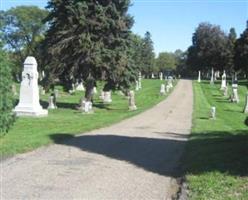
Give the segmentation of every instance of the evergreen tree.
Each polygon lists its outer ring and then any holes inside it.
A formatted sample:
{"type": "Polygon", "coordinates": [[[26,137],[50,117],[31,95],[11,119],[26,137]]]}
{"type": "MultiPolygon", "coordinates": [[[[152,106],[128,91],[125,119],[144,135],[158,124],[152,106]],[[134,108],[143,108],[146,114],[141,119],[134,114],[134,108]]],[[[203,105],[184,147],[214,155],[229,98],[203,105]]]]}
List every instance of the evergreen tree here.
{"type": "Polygon", "coordinates": [[[150,76],[153,71],[155,71],[155,67],[154,69],[155,63],[155,56],[153,44],[153,41],[152,41],[150,32],[146,32],[143,41],[142,60],[143,58],[142,73],[146,75],[146,76],[150,76]]]}
{"type": "MultiPolygon", "coordinates": [[[[51,12],[47,19],[50,25],[44,45],[48,53],[47,58],[47,69],[52,77],[51,80],[55,77],[59,77],[66,82],[72,81],[76,78],[80,78],[86,81],[89,79],[95,81],[101,79],[105,80],[106,84],[104,90],[114,89],[125,83],[121,79],[124,73],[126,77],[130,69],[130,59],[128,59],[130,44],[130,30],[133,24],[133,18],[127,14],[130,2],[129,0],[122,0],[118,1],[110,0],[106,1],[94,0],[51,0],[48,5],[51,12]]],[[[86,95],[93,93],[86,91],[86,95]]],[[[87,88],[91,90],[94,88],[87,88]]],[[[90,99],[90,97],[85,98],[90,99]]]]}
{"type": "Polygon", "coordinates": [[[7,55],[4,51],[3,49],[3,45],[0,44],[0,95],[0,133],[5,133],[7,132],[14,121],[14,116],[12,112],[13,106],[13,99],[12,86],[11,69],[10,65],[7,59],[7,55]]]}

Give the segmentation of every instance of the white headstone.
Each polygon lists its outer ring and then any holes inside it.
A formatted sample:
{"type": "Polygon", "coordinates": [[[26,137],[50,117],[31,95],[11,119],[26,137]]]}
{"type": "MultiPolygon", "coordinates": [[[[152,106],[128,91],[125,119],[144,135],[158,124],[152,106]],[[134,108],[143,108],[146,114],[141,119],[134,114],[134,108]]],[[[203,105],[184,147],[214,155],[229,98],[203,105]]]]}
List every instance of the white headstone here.
{"type": "Polygon", "coordinates": [[[211,107],[211,119],[216,119],[216,107],[211,107]]]}
{"type": "Polygon", "coordinates": [[[93,113],[92,104],[92,102],[91,101],[87,101],[82,99],[81,104],[80,102],[81,106],[79,109],[82,110],[83,113],[88,113],[86,114],[93,113]]]}
{"type": "Polygon", "coordinates": [[[46,72],[42,71],[42,79],[46,78],[45,77],[45,73],[46,72]]]}
{"type": "Polygon", "coordinates": [[[246,96],[246,101],[244,111],[244,113],[248,113],[248,92],[246,96]]]}
{"type": "Polygon", "coordinates": [[[56,98],[55,99],[53,95],[52,94],[49,98],[49,104],[48,109],[56,109],[57,108],[55,100],[56,98]]]}
{"type": "Polygon", "coordinates": [[[202,72],[198,71],[198,82],[201,82],[201,73],[202,72]]]}
{"type": "Polygon", "coordinates": [[[214,72],[214,81],[217,81],[217,72],[218,71],[214,72]]]}
{"type": "Polygon", "coordinates": [[[105,91],[104,94],[104,100],[103,98],[104,103],[111,103],[112,102],[111,95],[111,91],[105,91]]]}
{"type": "Polygon", "coordinates": [[[152,73],[151,78],[154,79],[155,78],[154,73],[152,73]]]}
{"type": "Polygon", "coordinates": [[[171,76],[169,76],[168,79],[167,85],[168,84],[170,88],[173,88],[173,83],[172,85],[173,77],[171,76]]]}
{"type": "Polygon", "coordinates": [[[81,81],[78,85],[77,83],[76,90],[79,91],[85,91],[85,89],[82,82],[81,81]]]}
{"type": "Polygon", "coordinates": [[[212,67],[211,76],[210,84],[214,84],[214,69],[212,67]]]}
{"type": "Polygon", "coordinates": [[[216,78],[220,78],[220,72],[219,69],[216,73],[216,78]]]}
{"type": "Polygon", "coordinates": [[[227,85],[224,89],[224,96],[228,96],[228,87],[227,85]]]}
{"type": "Polygon", "coordinates": [[[142,84],[141,79],[142,81],[142,76],[141,72],[139,72],[138,83],[139,90],[140,89],[142,89],[142,84]]]}
{"type": "Polygon", "coordinates": [[[54,91],[55,98],[57,99],[59,96],[59,91],[60,90],[56,89],[54,91]]]}
{"type": "Polygon", "coordinates": [[[163,73],[161,71],[159,76],[160,78],[160,80],[163,80],[163,73]]]}
{"type": "Polygon", "coordinates": [[[32,57],[27,57],[24,63],[24,69],[22,73],[22,80],[20,90],[20,96],[18,105],[15,107],[14,111],[17,115],[18,116],[46,116],[48,113],[48,111],[43,109],[40,104],[39,99],[38,75],[36,58],[32,57]]]}
{"type": "Polygon", "coordinates": [[[167,83],[166,88],[166,89],[167,94],[170,90],[170,87],[167,83]]]}
{"type": "Polygon", "coordinates": [[[233,84],[232,85],[232,89],[233,93],[232,96],[232,100],[231,98],[232,102],[240,103],[239,102],[238,89],[238,85],[239,84],[235,83],[233,84]]]}
{"type": "Polygon", "coordinates": [[[227,87],[226,82],[226,75],[225,70],[222,76],[221,86],[221,90],[223,90],[227,87]]]}
{"type": "Polygon", "coordinates": [[[95,86],[93,89],[93,94],[97,94],[98,92],[97,93],[97,88],[95,86]]]}
{"type": "Polygon", "coordinates": [[[139,82],[138,81],[134,82],[136,83],[135,90],[138,91],[139,89],[139,82]]]}
{"type": "Polygon", "coordinates": [[[160,94],[163,95],[166,93],[165,90],[165,84],[161,84],[160,90],[160,94]]]}
{"type": "Polygon", "coordinates": [[[72,90],[74,93],[75,89],[75,85],[76,84],[72,83],[72,90]]]}
{"type": "Polygon", "coordinates": [[[129,91],[128,97],[129,95],[129,109],[130,111],[137,110],[137,106],[135,104],[135,95],[134,91],[130,90],[132,91],[129,91]]]}

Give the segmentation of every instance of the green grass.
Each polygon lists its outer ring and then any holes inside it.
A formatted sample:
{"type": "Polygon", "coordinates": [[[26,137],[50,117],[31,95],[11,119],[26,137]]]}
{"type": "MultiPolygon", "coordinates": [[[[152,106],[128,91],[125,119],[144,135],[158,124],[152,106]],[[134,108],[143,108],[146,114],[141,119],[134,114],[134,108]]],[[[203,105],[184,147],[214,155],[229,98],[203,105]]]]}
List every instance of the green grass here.
{"type": "MultiPolygon", "coordinates": [[[[194,89],[194,108],[192,134],[187,145],[185,160],[185,168],[186,178],[189,189],[189,199],[204,200],[208,200],[212,199],[216,200],[241,199],[248,199],[248,127],[244,122],[247,116],[243,111],[245,101],[245,97],[247,90],[246,86],[248,82],[241,82],[239,89],[240,103],[238,104],[229,102],[228,98],[223,96],[220,90],[220,82],[212,86],[207,82],[198,83],[194,81],[193,85],[194,89]],[[217,111],[217,119],[213,120],[209,119],[211,106],[215,106],[217,111]]],[[[231,88],[229,86],[229,92],[231,92],[231,88]]]]}
{"type": "MultiPolygon", "coordinates": [[[[75,108],[83,94],[77,91],[75,95],[70,95],[67,93],[63,92],[61,87],[57,87],[60,91],[60,96],[57,100],[59,109],[55,110],[49,110],[49,116],[41,118],[19,117],[14,125],[6,135],[0,138],[0,152],[2,157],[11,156],[18,153],[29,151],[41,146],[53,143],[52,135],[61,135],[61,139],[65,139],[68,135],[75,135],[94,129],[107,126],[126,118],[130,117],[142,112],[156,104],[166,97],[159,95],[161,81],[157,80],[143,80],[143,89],[137,92],[136,93],[136,104],[139,110],[135,111],[128,111],[128,100],[124,97],[118,94],[118,92],[112,94],[113,103],[105,106],[99,99],[99,89],[94,102],[94,114],[83,114],[75,109],[75,108]]],[[[43,107],[47,107],[48,94],[41,97],[43,107]]]]}

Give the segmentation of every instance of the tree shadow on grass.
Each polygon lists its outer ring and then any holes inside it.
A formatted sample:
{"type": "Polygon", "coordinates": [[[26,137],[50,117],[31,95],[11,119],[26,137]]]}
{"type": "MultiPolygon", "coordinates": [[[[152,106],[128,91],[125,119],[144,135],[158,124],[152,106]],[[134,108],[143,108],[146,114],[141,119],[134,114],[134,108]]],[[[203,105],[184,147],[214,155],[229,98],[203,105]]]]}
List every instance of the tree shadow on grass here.
{"type": "Polygon", "coordinates": [[[61,102],[57,102],[56,104],[58,108],[68,109],[77,110],[77,106],[80,104],[76,103],[71,103],[61,102]]]}
{"type": "Polygon", "coordinates": [[[110,110],[114,110],[110,108],[109,107],[110,104],[105,104],[102,102],[95,102],[93,103],[93,107],[95,107],[101,109],[110,110]]]}
{"type": "Polygon", "coordinates": [[[117,135],[88,135],[75,137],[69,134],[54,134],[49,137],[56,143],[79,148],[81,150],[106,156],[113,159],[125,161],[150,172],[156,173],[160,175],[174,177],[176,178],[181,177],[186,173],[195,174],[201,174],[207,172],[218,171],[222,173],[228,173],[237,176],[248,176],[248,135],[247,131],[236,131],[237,135],[227,132],[214,132],[193,134],[187,143],[183,137],[181,140],[179,135],[172,139],[136,137],[132,137],[117,135]],[[181,153],[186,148],[187,150],[183,157],[181,153]]]}
{"type": "Polygon", "coordinates": [[[241,81],[240,80],[239,85],[246,86],[248,89],[248,81],[241,81]]]}
{"type": "Polygon", "coordinates": [[[231,174],[237,176],[248,176],[248,130],[244,130],[240,131],[235,131],[235,133],[225,132],[217,132],[201,133],[193,134],[188,142],[186,149],[187,151],[183,160],[185,164],[184,169],[186,173],[195,174],[201,174],[207,172],[218,171],[222,173],[226,173],[231,174]]]}

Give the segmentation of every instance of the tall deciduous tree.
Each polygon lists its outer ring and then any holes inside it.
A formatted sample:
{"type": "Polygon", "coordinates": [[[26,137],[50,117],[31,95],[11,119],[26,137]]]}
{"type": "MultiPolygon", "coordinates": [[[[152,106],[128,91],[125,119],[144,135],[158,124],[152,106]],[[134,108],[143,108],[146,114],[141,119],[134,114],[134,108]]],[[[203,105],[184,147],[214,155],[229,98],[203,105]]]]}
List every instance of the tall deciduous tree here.
{"type": "Polygon", "coordinates": [[[231,28],[228,35],[228,40],[226,52],[227,64],[226,68],[224,68],[232,72],[234,71],[234,64],[235,46],[237,36],[236,32],[234,28],[231,28]]]}
{"type": "Polygon", "coordinates": [[[175,70],[176,68],[176,62],[177,62],[174,54],[173,53],[165,52],[161,52],[156,60],[156,65],[159,69],[161,72],[175,70]]]}
{"type": "Polygon", "coordinates": [[[228,42],[227,37],[220,27],[218,26],[207,23],[201,23],[197,28],[194,34],[193,35],[192,41],[193,45],[189,47],[188,52],[188,64],[193,67],[194,70],[198,70],[207,71],[211,69],[213,67],[214,69],[223,70],[228,64],[228,57],[227,55],[229,50],[228,47],[228,42]]]}
{"type": "MultiPolygon", "coordinates": [[[[129,0],[122,0],[118,1],[110,0],[106,1],[94,0],[50,0],[48,4],[48,9],[50,10],[50,14],[47,19],[50,26],[46,36],[44,46],[48,53],[47,58],[48,62],[47,64],[50,74],[54,77],[59,77],[66,82],[73,81],[74,78],[80,78],[85,81],[89,80],[90,82],[102,79],[106,81],[105,90],[113,89],[125,83],[128,85],[122,78],[124,73],[126,78],[131,64],[128,58],[129,54],[131,28],[133,24],[133,18],[127,13],[130,2],[129,0]]],[[[92,98],[87,96],[93,93],[86,90],[87,99],[92,98]]],[[[88,87],[87,90],[92,90],[92,87],[88,87]]]]}
{"type": "Polygon", "coordinates": [[[27,56],[35,56],[38,61],[40,57],[37,53],[37,48],[39,43],[44,37],[43,33],[44,33],[47,27],[42,21],[46,17],[48,13],[46,10],[39,8],[35,6],[19,6],[0,13],[0,18],[3,24],[1,28],[3,40],[5,41],[8,48],[12,53],[12,60],[14,60],[17,67],[16,67],[15,71],[20,73],[21,69],[20,67],[27,56]]]}
{"type": "Polygon", "coordinates": [[[242,70],[246,73],[248,74],[248,20],[247,22],[247,26],[243,33],[241,35],[239,39],[237,39],[235,46],[235,70],[242,70]]]}

